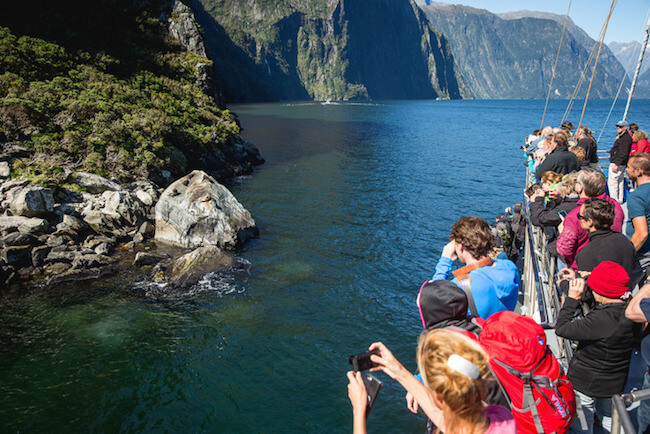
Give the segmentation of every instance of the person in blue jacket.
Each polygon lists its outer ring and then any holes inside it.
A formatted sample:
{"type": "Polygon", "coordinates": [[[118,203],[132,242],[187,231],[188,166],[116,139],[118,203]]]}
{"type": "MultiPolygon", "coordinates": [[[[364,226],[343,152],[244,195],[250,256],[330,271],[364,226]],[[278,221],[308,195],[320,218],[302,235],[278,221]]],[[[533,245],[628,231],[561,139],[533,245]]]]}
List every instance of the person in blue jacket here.
{"type": "Polygon", "coordinates": [[[516,265],[502,253],[495,259],[490,258],[495,237],[489,225],[484,219],[473,216],[466,216],[460,218],[452,227],[449,243],[444,246],[441,257],[438,263],[432,280],[448,280],[453,273],[452,282],[456,284],[468,294],[470,314],[486,319],[494,313],[506,310],[513,311],[517,302],[520,283],[520,277],[516,265]],[[452,268],[455,260],[459,260],[464,266],[452,272],[452,268]],[[472,297],[475,305],[475,312],[472,312],[472,297]]]}

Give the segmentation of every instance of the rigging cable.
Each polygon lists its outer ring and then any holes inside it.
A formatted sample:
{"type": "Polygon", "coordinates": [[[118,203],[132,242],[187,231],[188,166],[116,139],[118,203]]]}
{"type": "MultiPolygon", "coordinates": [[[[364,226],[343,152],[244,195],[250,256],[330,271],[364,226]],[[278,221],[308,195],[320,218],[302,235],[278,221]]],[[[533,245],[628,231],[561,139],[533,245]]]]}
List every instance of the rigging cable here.
{"type": "Polygon", "coordinates": [[[610,18],[616,4],[618,0],[612,0],[612,2],[609,13],[606,20],[600,41],[599,49],[596,58],[592,74],[584,104],[579,123],[578,128],[581,126],[588,101],[590,93],[591,88],[594,80],[596,70],[602,47],[610,18]]]}
{"type": "MultiPolygon", "coordinates": [[[[616,95],[613,101],[607,116],[596,141],[599,142],[605,130],[607,124],[610,118],[623,86],[627,77],[627,72],[625,72],[622,79],[620,84],[616,95]]],[[[625,71],[629,70],[633,60],[635,60],[631,57],[625,70],[625,71]]],[[[646,16],[646,21],[650,20],[650,8],[646,16]]],[[[643,33],[647,33],[646,29],[643,33]]]]}
{"type": "Polygon", "coordinates": [[[541,122],[540,129],[542,129],[544,123],[545,115],[550,97],[552,86],[556,71],[558,61],[561,48],[568,20],[571,7],[572,0],[569,0],[569,6],[566,14],[563,28],[559,45],[554,66],[552,72],[551,79],[549,84],[549,88],[546,99],[545,105],[541,122]]]}
{"type": "Polygon", "coordinates": [[[568,117],[571,112],[576,98],[586,77],[587,72],[591,63],[596,52],[596,47],[598,46],[598,42],[594,40],[594,44],[592,48],[589,56],[582,71],[581,75],[575,87],[564,114],[561,123],[567,120],[568,117]]]}

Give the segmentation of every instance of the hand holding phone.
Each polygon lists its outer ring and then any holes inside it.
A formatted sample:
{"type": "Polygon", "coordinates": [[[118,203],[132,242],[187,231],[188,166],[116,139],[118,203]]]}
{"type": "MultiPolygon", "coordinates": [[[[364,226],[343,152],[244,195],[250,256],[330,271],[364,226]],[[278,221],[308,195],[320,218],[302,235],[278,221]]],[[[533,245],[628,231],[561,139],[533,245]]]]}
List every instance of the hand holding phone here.
{"type": "Polygon", "coordinates": [[[379,355],[379,350],[377,349],[366,351],[366,352],[354,355],[349,356],[349,363],[353,365],[354,372],[364,371],[368,370],[379,365],[370,360],[370,355],[379,355]]]}

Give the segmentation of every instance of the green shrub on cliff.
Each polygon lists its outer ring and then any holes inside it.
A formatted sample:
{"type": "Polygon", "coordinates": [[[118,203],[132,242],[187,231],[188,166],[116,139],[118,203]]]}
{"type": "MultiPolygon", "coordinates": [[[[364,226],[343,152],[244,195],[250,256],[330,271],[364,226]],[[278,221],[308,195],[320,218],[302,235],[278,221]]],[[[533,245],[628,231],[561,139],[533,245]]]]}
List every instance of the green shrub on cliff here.
{"type": "MultiPolygon", "coordinates": [[[[89,52],[81,50],[72,51],[61,45],[40,38],[16,35],[8,27],[0,27],[0,141],[19,141],[39,153],[45,154],[51,167],[67,165],[73,168],[117,177],[125,180],[143,176],[149,177],[165,169],[175,174],[182,174],[187,163],[185,155],[202,153],[231,143],[240,130],[235,117],[227,110],[220,110],[213,99],[202,92],[196,84],[196,64],[210,61],[195,54],[182,51],[171,42],[165,39],[163,25],[159,20],[141,14],[133,30],[146,42],[135,45],[132,37],[128,58],[120,58],[103,51],[89,52]]],[[[33,168],[39,174],[48,173],[41,163],[33,168]]]]}

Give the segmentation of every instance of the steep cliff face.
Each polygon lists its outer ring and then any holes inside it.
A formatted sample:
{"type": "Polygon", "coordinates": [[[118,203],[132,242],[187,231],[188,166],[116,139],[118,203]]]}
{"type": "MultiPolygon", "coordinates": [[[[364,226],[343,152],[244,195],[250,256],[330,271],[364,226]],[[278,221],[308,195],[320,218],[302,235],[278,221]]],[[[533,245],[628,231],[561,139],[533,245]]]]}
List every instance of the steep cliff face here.
{"type": "Polygon", "coordinates": [[[289,0],[274,2],[259,0],[236,1],[232,0],[194,0],[192,6],[204,31],[209,54],[214,63],[225,97],[230,101],[265,101],[299,99],[333,100],[407,98],[458,98],[472,95],[455,67],[449,46],[443,36],[433,30],[418,7],[409,0],[380,0],[369,2],[354,0],[289,0]]]}
{"type": "Polygon", "coordinates": [[[410,2],[397,2],[393,0],[376,0],[370,3],[364,2],[342,0],[335,16],[340,21],[347,21],[348,44],[347,49],[349,64],[346,74],[348,81],[355,83],[363,83],[373,98],[389,99],[398,98],[461,98],[461,93],[458,76],[446,41],[442,35],[432,30],[426,18],[415,4],[410,2]]]}
{"type": "MultiPolygon", "coordinates": [[[[553,19],[528,17],[513,19],[504,19],[485,10],[455,5],[421,5],[433,27],[439,30],[448,39],[460,70],[477,97],[482,98],[546,98],[563,26],[553,19]]],[[[590,54],[585,47],[588,36],[580,34],[576,37],[567,31],[563,42],[551,96],[557,98],[570,98],[590,54]]],[[[625,72],[611,54],[601,57],[591,93],[592,98],[613,97],[625,72]]],[[[585,96],[587,88],[585,84],[578,96],[585,96]]]]}
{"type": "MultiPolygon", "coordinates": [[[[639,55],[641,50],[641,43],[636,41],[626,43],[612,42],[608,46],[616,57],[625,68],[629,79],[632,80],[634,76],[638,62],[639,55]]],[[[636,86],[634,96],[640,98],[646,98],[650,97],[650,68],[650,52],[646,49],[640,70],[640,74],[636,86]]]]}
{"type": "Polygon", "coordinates": [[[650,98],[650,70],[647,70],[639,76],[635,90],[634,97],[639,98],[650,98]]]}

